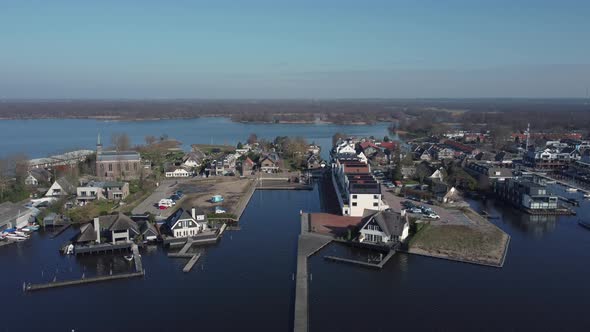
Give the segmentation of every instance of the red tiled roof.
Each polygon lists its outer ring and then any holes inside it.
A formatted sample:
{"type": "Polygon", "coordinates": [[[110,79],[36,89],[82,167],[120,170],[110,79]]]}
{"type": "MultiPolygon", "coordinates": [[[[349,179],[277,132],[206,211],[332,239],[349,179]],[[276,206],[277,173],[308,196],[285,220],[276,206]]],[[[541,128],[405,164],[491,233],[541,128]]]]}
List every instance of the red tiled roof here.
{"type": "Polygon", "coordinates": [[[348,229],[358,226],[361,222],[363,218],[359,217],[342,216],[333,214],[323,213],[309,213],[310,226],[310,230],[314,232],[325,234],[334,235],[341,235],[345,234],[348,229]]]}
{"type": "Polygon", "coordinates": [[[395,142],[390,141],[388,142],[382,142],[381,145],[382,148],[392,151],[395,150],[395,149],[397,145],[395,142]]]}

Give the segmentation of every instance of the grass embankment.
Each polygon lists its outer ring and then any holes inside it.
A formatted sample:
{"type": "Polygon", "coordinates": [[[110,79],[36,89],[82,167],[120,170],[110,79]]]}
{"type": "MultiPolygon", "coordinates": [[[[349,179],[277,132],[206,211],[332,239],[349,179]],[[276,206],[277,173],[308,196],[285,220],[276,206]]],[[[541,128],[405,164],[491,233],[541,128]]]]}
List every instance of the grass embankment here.
{"type": "Polygon", "coordinates": [[[68,210],[66,214],[71,218],[72,222],[76,223],[90,221],[94,218],[103,215],[110,214],[116,206],[116,203],[112,201],[103,200],[99,200],[86,204],[85,206],[77,207],[68,210]]]}
{"type": "Polygon", "coordinates": [[[506,234],[496,227],[490,227],[459,225],[430,225],[425,225],[411,240],[409,244],[409,251],[418,254],[483,264],[488,264],[500,266],[502,263],[506,242],[508,238],[506,234]]]}

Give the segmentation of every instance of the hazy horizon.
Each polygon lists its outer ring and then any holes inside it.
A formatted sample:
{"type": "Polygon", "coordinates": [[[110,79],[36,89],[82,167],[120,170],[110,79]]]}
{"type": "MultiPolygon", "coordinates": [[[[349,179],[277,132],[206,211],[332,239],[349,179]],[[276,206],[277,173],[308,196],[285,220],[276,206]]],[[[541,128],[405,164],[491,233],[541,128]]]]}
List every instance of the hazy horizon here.
{"type": "Polygon", "coordinates": [[[590,32],[589,3],[580,1],[498,1],[483,3],[464,0],[438,1],[300,1],[296,2],[256,0],[245,3],[238,1],[174,1],[158,3],[139,1],[105,1],[89,3],[69,0],[28,2],[7,0],[0,5],[0,35],[3,41],[3,50],[0,54],[0,99],[190,99],[223,100],[442,99],[516,98],[523,99],[586,98],[590,82],[590,46],[586,41],[590,32]]]}

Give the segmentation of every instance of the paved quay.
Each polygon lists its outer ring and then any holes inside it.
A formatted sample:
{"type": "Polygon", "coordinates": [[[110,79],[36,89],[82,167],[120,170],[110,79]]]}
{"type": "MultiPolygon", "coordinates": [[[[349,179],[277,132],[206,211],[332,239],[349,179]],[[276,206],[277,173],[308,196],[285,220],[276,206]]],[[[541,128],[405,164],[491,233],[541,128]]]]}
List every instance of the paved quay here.
{"type": "Polygon", "coordinates": [[[301,233],[299,237],[298,244],[297,266],[296,283],[295,309],[294,320],[294,332],[303,332],[309,330],[309,315],[308,284],[309,277],[308,272],[308,258],[334,240],[329,236],[312,233],[309,232],[309,214],[303,213],[301,216],[301,233]]]}

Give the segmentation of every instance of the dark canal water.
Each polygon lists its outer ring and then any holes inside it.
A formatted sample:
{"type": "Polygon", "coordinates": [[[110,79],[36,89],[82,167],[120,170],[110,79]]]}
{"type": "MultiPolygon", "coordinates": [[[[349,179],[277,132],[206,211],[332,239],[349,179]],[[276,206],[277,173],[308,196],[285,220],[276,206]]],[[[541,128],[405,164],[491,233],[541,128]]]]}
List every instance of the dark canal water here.
{"type": "Polygon", "coordinates": [[[144,136],[151,135],[158,137],[165,135],[180,140],[185,150],[190,149],[190,144],[236,144],[240,141],[245,142],[251,133],[257,134],[259,138],[272,139],[278,136],[302,137],[321,146],[323,158],[327,158],[332,144],[331,137],[338,132],[363,137],[372,135],[379,138],[388,135],[388,123],[380,123],[373,125],[352,125],[346,126],[330,124],[265,124],[237,123],[225,118],[199,118],[195,119],[187,119],[152,121],[109,121],[65,119],[19,120],[0,121],[0,157],[14,153],[24,153],[31,158],[45,157],[49,155],[61,153],[75,149],[95,149],[97,134],[101,133],[105,146],[109,146],[112,133],[127,133],[134,144],[144,144],[144,136]]]}
{"type": "MultiPolygon", "coordinates": [[[[328,247],[310,259],[310,271],[312,278],[310,285],[311,311],[310,322],[312,331],[391,331],[396,329],[430,331],[590,331],[590,231],[577,225],[578,218],[590,218],[590,203],[583,202],[576,217],[532,218],[498,202],[489,201],[485,203],[471,202],[476,210],[483,208],[502,218],[493,222],[512,236],[504,268],[498,269],[401,254],[394,256],[381,272],[325,261],[323,256],[343,249],[336,247],[328,247]]],[[[570,194],[555,186],[561,195],[582,199],[581,194],[570,194]]]]}
{"type": "MultiPolygon", "coordinates": [[[[227,233],[219,244],[205,249],[204,256],[191,273],[181,272],[185,261],[167,258],[165,250],[154,247],[142,253],[147,275],[144,279],[125,280],[24,294],[21,289],[23,281],[49,281],[57,274],[58,279],[106,273],[128,271],[132,266],[119,256],[86,257],[82,259],[60,256],[57,251],[61,243],[74,233],[73,229],[55,240],[40,232],[31,241],[0,248],[2,316],[0,331],[133,331],[287,331],[292,329],[295,262],[300,209],[311,212],[327,210],[316,191],[256,191],[242,218],[241,229],[227,233]]],[[[493,330],[512,331],[586,331],[590,330],[590,232],[576,224],[577,219],[587,217],[590,209],[587,201],[578,210],[578,217],[562,217],[536,220],[489,200],[485,209],[501,217],[495,223],[512,236],[506,264],[502,270],[401,254],[394,256],[381,272],[374,270],[325,261],[322,257],[338,248],[327,247],[310,260],[311,331],[391,331],[397,329],[455,331],[493,330]]]]}

